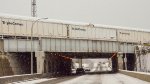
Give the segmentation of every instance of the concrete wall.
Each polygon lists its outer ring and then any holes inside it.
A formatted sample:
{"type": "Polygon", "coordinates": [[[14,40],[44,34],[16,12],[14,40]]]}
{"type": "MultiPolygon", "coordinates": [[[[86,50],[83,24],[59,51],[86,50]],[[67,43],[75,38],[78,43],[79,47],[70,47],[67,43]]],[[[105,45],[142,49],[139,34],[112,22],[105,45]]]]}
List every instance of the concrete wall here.
{"type": "Polygon", "coordinates": [[[10,67],[10,63],[6,55],[5,55],[1,53],[0,58],[0,76],[13,75],[14,74],[11,66],[10,67]]]}
{"type": "Polygon", "coordinates": [[[30,53],[8,53],[7,57],[10,63],[10,65],[15,75],[18,74],[30,74],[30,53]]]}
{"type": "Polygon", "coordinates": [[[150,73],[138,72],[133,71],[119,70],[120,73],[130,76],[136,78],[146,81],[150,82],[150,73]]]}
{"type": "Polygon", "coordinates": [[[1,53],[0,58],[0,76],[16,75],[21,74],[29,74],[30,72],[30,56],[27,56],[30,54],[24,53],[1,53]]]}
{"type": "Polygon", "coordinates": [[[4,41],[0,39],[0,52],[4,51],[4,41]]]}
{"type": "Polygon", "coordinates": [[[150,60],[149,62],[150,58],[150,53],[148,53],[138,56],[137,57],[137,63],[138,61],[137,66],[137,71],[148,72],[150,72],[150,60]]]}

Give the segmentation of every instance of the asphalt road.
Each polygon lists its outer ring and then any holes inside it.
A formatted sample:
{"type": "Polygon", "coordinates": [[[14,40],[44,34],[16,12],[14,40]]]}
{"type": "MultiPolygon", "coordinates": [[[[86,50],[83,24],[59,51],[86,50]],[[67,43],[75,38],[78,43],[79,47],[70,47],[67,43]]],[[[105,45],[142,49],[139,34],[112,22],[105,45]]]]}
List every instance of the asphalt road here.
{"type": "Polygon", "coordinates": [[[93,74],[78,76],[61,77],[57,78],[47,78],[32,80],[26,81],[22,81],[14,83],[9,83],[12,84],[150,84],[149,82],[147,82],[131,77],[121,74],[117,73],[118,74],[93,74]]]}
{"type": "Polygon", "coordinates": [[[147,82],[134,78],[121,74],[101,74],[99,75],[86,75],[82,76],[69,80],[59,83],[57,84],[150,84],[149,82],[147,82]]]}

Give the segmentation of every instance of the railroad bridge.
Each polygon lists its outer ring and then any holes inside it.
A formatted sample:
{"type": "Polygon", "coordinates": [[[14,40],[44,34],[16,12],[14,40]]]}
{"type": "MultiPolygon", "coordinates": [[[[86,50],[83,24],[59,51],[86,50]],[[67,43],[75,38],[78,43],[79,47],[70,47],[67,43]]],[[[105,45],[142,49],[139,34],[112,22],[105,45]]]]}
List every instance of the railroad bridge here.
{"type": "Polygon", "coordinates": [[[124,64],[125,60],[123,58],[127,57],[127,70],[134,70],[135,66],[135,46],[141,43],[148,43],[150,40],[149,35],[150,37],[150,32],[145,30],[140,30],[134,29],[115,26],[111,26],[94,24],[73,22],[57,20],[52,20],[50,19],[44,20],[37,18],[26,17],[9,15],[0,15],[0,50],[1,54],[0,57],[2,61],[0,65],[0,76],[6,75],[19,74],[24,74],[31,73],[31,68],[30,67],[32,64],[31,60],[33,59],[33,69],[34,73],[55,73],[59,72],[64,74],[67,70],[68,74],[71,67],[71,59],[74,58],[82,59],[83,58],[111,58],[115,53],[116,55],[112,62],[114,63],[113,68],[116,72],[119,64],[119,68],[124,68],[124,64]],[[60,71],[60,68],[66,69],[64,71],[60,71]],[[33,58],[31,57],[31,53],[33,53],[33,58]]]}

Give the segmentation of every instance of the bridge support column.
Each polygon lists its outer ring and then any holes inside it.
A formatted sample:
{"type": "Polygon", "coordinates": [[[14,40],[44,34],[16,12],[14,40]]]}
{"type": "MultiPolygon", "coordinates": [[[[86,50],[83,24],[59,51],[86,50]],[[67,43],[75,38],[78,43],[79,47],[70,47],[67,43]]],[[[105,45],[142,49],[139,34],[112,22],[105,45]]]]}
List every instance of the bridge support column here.
{"type": "Polygon", "coordinates": [[[0,52],[4,52],[4,41],[2,40],[0,40],[0,52]]]}
{"type": "Polygon", "coordinates": [[[37,73],[41,73],[40,74],[44,73],[44,66],[45,54],[43,51],[37,51],[39,52],[35,52],[35,56],[37,60],[37,73]]]}
{"type": "Polygon", "coordinates": [[[118,61],[118,65],[119,69],[123,69],[123,53],[119,53],[118,55],[117,53],[118,61]]]}
{"type": "Polygon", "coordinates": [[[49,61],[51,61],[49,57],[49,56],[46,55],[44,65],[44,69],[46,70],[44,70],[47,75],[51,72],[49,72],[50,70],[49,71],[50,67],[49,69],[50,66],[49,61]]]}
{"type": "Polygon", "coordinates": [[[79,58],[79,60],[78,58],[79,68],[82,68],[82,58],[79,58]]]}
{"type": "Polygon", "coordinates": [[[118,59],[117,55],[111,58],[112,62],[112,72],[118,72],[118,59]]]}

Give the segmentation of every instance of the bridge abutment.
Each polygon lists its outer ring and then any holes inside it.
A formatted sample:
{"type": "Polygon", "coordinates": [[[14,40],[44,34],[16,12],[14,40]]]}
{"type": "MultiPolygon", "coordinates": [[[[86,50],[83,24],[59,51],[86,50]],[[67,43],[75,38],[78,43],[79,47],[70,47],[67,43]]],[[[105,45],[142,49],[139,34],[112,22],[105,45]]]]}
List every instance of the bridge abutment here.
{"type": "MultiPolygon", "coordinates": [[[[0,61],[1,59],[0,63],[0,67],[1,71],[0,72],[1,76],[16,75],[25,74],[29,74],[31,73],[30,66],[31,64],[30,53],[24,52],[25,53],[10,52],[2,52],[4,53],[0,55],[0,61]]],[[[36,73],[36,66],[34,66],[34,73],[36,73]]],[[[37,65],[35,64],[36,60],[34,56],[34,58],[34,65],[37,65]]]]}

